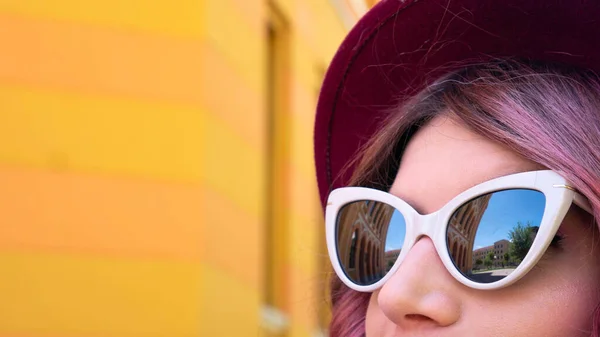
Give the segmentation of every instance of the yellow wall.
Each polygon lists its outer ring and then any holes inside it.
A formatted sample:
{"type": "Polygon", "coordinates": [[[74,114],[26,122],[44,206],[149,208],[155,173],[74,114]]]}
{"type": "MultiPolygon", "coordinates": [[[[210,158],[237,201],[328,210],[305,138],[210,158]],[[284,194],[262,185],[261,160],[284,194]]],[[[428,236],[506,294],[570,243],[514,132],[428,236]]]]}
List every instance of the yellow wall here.
{"type": "Polygon", "coordinates": [[[289,25],[289,63],[285,105],[277,119],[287,127],[283,160],[278,164],[286,185],[280,214],[284,214],[285,242],[286,257],[275,272],[281,276],[283,304],[275,307],[288,321],[281,336],[313,336],[322,324],[323,274],[322,228],[312,161],[312,128],[316,96],[323,72],[347,28],[329,0],[274,0],[270,3],[256,0],[52,0],[0,0],[0,187],[0,337],[111,337],[266,336],[272,323],[261,314],[266,306],[266,212],[267,164],[266,24],[275,9],[289,25]]]}

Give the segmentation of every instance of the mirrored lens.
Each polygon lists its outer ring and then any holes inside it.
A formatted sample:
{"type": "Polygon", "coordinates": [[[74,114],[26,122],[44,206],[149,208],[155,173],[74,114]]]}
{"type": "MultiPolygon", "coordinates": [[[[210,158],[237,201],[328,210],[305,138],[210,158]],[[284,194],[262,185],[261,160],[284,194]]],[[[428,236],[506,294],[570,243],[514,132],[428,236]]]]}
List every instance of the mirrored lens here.
{"type": "Polygon", "coordinates": [[[447,245],[451,257],[456,267],[470,280],[481,283],[491,283],[503,279],[515,270],[527,255],[534,240],[542,220],[546,202],[544,194],[538,191],[526,189],[510,189],[487,194],[471,200],[458,208],[451,217],[447,232],[447,245]]]}
{"type": "Polygon", "coordinates": [[[341,208],[338,214],[336,230],[336,241],[338,257],[343,270],[350,280],[359,285],[369,285],[375,283],[385,276],[394,264],[400,253],[405,240],[406,224],[403,215],[393,207],[384,203],[367,200],[362,200],[350,203],[341,208]]]}

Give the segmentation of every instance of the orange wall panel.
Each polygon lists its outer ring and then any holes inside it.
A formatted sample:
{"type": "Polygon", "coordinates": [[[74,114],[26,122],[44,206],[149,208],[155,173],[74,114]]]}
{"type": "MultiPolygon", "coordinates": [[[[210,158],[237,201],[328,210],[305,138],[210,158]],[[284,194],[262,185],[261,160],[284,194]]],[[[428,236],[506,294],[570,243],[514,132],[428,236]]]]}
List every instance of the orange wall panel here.
{"type": "Polygon", "coordinates": [[[207,30],[206,38],[219,52],[221,56],[232,68],[245,83],[252,88],[261,89],[261,84],[265,78],[266,65],[265,61],[266,53],[266,25],[264,21],[257,25],[259,17],[250,17],[252,14],[265,13],[266,2],[255,2],[257,9],[245,12],[239,9],[238,3],[245,0],[206,1],[206,10],[211,14],[206,17],[206,25],[212,29],[207,30]]]}
{"type": "MultiPolygon", "coordinates": [[[[324,235],[324,229],[321,221],[317,217],[316,213],[314,217],[304,216],[300,212],[290,216],[289,227],[289,236],[294,239],[289,241],[289,249],[292,253],[289,259],[289,265],[304,273],[306,275],[311,275],[315,278],[316,263],[319,257],[320,252],[320,248],[318,244],[318,235],[324,235]]],[[[297,290],[302,291],[302,289],[297,290]]]]}
{"type": "MultiPolygon", "coordinates": [[[[264,337],[260,330],[260,312],[263,298],[261,289],[256,289],[250,286],[245,282],[217,267],[203,264],[201,268],[203,277],[203,290],[201,299],[202,310],[200,332],[196,337],[264,337]]],[[[243,262],[243,255],[239,258],[243,262]]]]}
{"type": "Polygon", "coordinates": [[[203,89],[201,93],[203,100],[203,105],[207,111],[228,125],[235,133],[243,138],[252,147],[258,149],[265,147],[265,134],[267,130],[267,117],[265,113],[265,100],[261,92],[261,85],[252,86],[239,75],[214,44],[207,44],[203,54],[207,66],[203,76],[203,89]]]}
{"type": "Polygon", "coordinates": [[[32,254],[0,253],[0,269],[7,271],[0,279],[0,334],[77,337],[197,337],[200,326],[200,306],[198,302],[203,284],[199,264],[149,260],[114,259],[105,257],[79,256],[56,254],[32,254]]]}
{"type": "Polygon", "coordinates": [[[318,187],[315,180],[314,175],[307,175],[305,172],[301,171],[302,167],[289,165],[288,167],[289,181],[289,203],[290,211],[299,214],[304,214],[305,217],[312,218],[318,218],[320,222],[323,219],[323,212],[319,200],[318,187]]]}
{"type": "MultiPolygon", "coordinates": [[[[203,168],[204,182],[206,186],[224,195],[241,208],[253,216],[259,217],[264,211],[263,206],[266,183],[266,162],[265,155],[266,149],[254,147],[248,142],[230,126],[214,116],[208,115],[206,119],[206,126],[204,136],[206,140],[202,149],[204,166],[203,168]]],[[[255,137],[264,137],[262,134],[255,137]]]]}
{"type": "Polygon", "coordinates": [[[287,177],[285,212],[286,240],[276,243],[284,246],[285,260],[279,267],[285,281],[281,288],[287,298],[288,337],[307,336],[318,330],[317,315],[322,278],[318,266],[320,218],[312,160],[312,119],[319,78],[345,30],[329,2],[234,0],[213,1],[197,0],[88,0],[58,0],[52,1],[0,0],[0,42],[5,47],[0,55],[0,107],[3,112],[0,135],[0,269],[10,271],[0,277],[0,337],[134,337],[260,336],[261,309],[265,304],[265,237],[266,191],[273,177],[267,176],[267,38],[268,12],[277,11],[289,27],[290,66],[284,70],[290,83],[283,95],[288,98],[280,113],[287,130],[279,145],[285,146],[286,158],[276,170],[287,177]]]}
{"type": "Polygon", "coordinates": [[[125,32],[92,26],[70,23],[26,19],[0,14],[0,45],[7,46],[0,55],[0,81],[4,82],[120,96],[144,98],[151,100],[164,100],[183,103],[199,103],[202,77],[202,54],[203,44],[201,40],[183,39],[164,36],[125,32]]]}
{"type": "Polygon", "coordinates": [[[204,207],[205,225],[203,240],[204,262],[209,265],[216,266],[223,272],[234,277],[253,289],[260,289],[262,285],[264,250],[263,244],[265,235],[262,224],[262,217],[249,213],[233,203],[229,198],[214,191],[206,190],[204,207]]]}
{"type": "MultiPolygon", "coordinates": [[[[321,275],[317,274],[316,270],[306,270],[292,266],[289,269],[291,288],[294,290],[290,293],[291,313],[293,320],[292,324],[299,328],[309,329],[316,326],[318,317],[319,307],[325,299],[323,294],[319,292],[323,284],[327,279],[321,275]]],[[[315,262],[319,256],[314,256],[315,262]]]]}
{"type": "Polygon", "coordinates": [[[0,12],[22,17],[36,18],[85,23],[96,25],[118,28],[125,30],[136,30],[160,33],[162,35],[168,35],[196,37],[204,34],[205,25],[203,20],[206,13],[204,9],[204,0],[177,0],[176,5],[171,1],[165,0],[148,1],[144,0],[89,0],[85,1],[71,0],[35,1],[13,0],[1,0],[0,5],[0,12]]]}
{"type": "Polygon", "coordinates": [[[52,172],[0,167],[0,185],[2,189],[0,200],[0,251],[32,250],[37,251],[65,251],[122,256],[165,258],[196,261],[201,259],[205,204],[204,191],[200,186],[151,182],[140,180],[94,176],[63,172],[52,172]]]}
{"type": "Polygon", "coordinates": [[[203,176],[204,159],[201,153],[206,128],[210,127],[201,109],[173,104],[163,104],[124,99],[106,98],[90,95],[80,95],[58,91],[29,89],[25,87],[0,85],[0,106],[4,112],[0,126],[0,162],[15,165],[77,171],[106,173],[155,179],[191,182],[199,182],[203,176]]]}

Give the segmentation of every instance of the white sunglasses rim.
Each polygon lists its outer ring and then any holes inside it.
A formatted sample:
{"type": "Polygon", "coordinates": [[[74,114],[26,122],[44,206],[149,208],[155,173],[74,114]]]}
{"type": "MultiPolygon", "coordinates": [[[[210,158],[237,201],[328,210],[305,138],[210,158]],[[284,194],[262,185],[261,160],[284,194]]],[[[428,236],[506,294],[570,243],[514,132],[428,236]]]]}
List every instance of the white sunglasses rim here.
{"type": "Polygon", "coordinates": [[[363,187],[344,187],[333,190],[329,196],[326,208],[326,233],[328,250],[331,262],[338,277],[349,287],[357,291],[370,292],[377,290],[395,273],[414,244],[423,236],[430,237],[440,258],[448,271],[456,280],[468,287],[483,290],[499,289],[511,285],[525,275],[539,261],[554,237],[572,203],[577,205],[589,213],[592,213],[590,205],[586,198],[574,190],[562,176],[552,170],[541,170],[517,173],[495,178],[469,188],[453,198],[440,209],[430,214],[421,215],[403,200],[387,192],[363,187]],[[467,278],[454,266],[446,242],[446,233],[449,220],[455,210],[473,198],[496,191],[518,188],[536,190],[543,193],[546,199],[546,205],[537,237],[544,240],[535,240],[528,254],[519,266],[510,274],[501,280],[490,283],[478,283],[467,278]],[[391,269],[377,282],[367,285],[360,285],[353,282],[345,273],[338,257],[335,231],[338,211],[351,201],[370,200],[386,203],[401,212],[405,218],[406,226],[405,241],[401,252],[391,269]]]}

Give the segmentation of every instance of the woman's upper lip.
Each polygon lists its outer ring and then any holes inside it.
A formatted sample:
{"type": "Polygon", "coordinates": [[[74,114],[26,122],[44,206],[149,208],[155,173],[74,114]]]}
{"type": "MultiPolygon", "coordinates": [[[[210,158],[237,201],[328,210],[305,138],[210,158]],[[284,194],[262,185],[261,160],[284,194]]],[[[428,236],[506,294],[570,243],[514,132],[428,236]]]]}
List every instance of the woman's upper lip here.
{"type": "Polygon", "coordinates": [[[470,337],[470,335],[466,335],[461,333],[457,333],[456,329],[452,329],[452,327],[444,326],[440,326],[437,322],[426,316],[415,314],[411,314],[405,316],[402,322],[396,326],[394,337],[470,337]]]}

